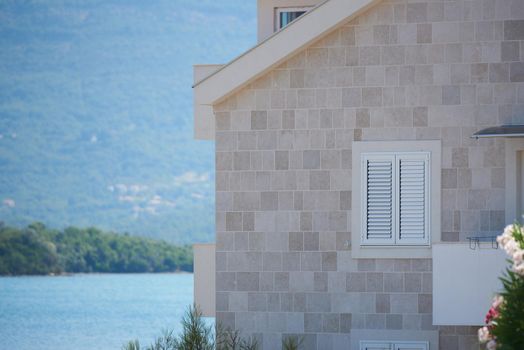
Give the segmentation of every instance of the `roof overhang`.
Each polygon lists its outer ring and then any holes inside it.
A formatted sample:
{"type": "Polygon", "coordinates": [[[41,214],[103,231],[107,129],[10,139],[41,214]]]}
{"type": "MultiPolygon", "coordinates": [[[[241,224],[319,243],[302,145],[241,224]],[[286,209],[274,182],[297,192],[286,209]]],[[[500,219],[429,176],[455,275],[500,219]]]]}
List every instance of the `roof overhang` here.
{"type": "MultiPolygon", "coordinates": [[[[203,124],[198,119],[207,121],[212,120],[213,116],[212,106],[222,101],[280,64],[313,42],[321,36],[336,28],[345,22],[357,16],[381,0],[328,0],[319,5],[261,43],[194,84],[194,105],[199,107],[195,109],[195,124],[203,124]]],[[[195,138],[213,139],[209,126],[204,134],[195,128],[195,138]]]]}
{"type": "Polygon", "coordinates": [[[507,138],[524,137],[524,125],[503,125],[501,126],[485,128],[473,134],[470,138],[475,138],[477,139],[482,138],[486,138],[503,137],[507,138]]]}

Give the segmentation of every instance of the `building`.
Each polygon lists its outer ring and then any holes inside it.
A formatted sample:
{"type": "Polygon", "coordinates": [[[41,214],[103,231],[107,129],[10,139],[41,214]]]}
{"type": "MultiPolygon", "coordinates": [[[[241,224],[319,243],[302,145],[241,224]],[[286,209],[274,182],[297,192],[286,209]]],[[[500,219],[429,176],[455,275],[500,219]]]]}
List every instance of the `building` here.
{"type": "Polygon", "coordinates": [[[195,300],[220,323],[258,337],[264,349],[280,349],[282,338],[301,334],[304,349],[439,349],[446,350],[479,349],[476,333],[498,285],[497,277],[505,265],[505,256],[490,238],[519,217],[524,208],[524,140],[521,126],[524,122],[524,0],[327,0],[258,0],[258,45],[226,65],[195,66],[195,136],[216,141],[216,245],[195,246],[195,300]]]}

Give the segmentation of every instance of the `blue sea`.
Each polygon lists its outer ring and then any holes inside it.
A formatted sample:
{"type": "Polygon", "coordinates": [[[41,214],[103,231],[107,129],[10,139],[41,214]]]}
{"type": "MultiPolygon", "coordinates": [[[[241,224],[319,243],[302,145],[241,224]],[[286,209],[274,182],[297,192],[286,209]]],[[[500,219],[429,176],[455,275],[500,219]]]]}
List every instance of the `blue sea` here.
{"type": "Polygon", "coordinates": [[[180,320],[187,308],[193,301],[193,274],[80,274],[79,275],[48,277],[0,277],[0,350],[51,349],[55,350],[112,349],[121,349],[122,345],[129,340],[138,339],[142,345],[148,345],[165,329],[173,329],[178,333],[181,329],[180,320]]]}

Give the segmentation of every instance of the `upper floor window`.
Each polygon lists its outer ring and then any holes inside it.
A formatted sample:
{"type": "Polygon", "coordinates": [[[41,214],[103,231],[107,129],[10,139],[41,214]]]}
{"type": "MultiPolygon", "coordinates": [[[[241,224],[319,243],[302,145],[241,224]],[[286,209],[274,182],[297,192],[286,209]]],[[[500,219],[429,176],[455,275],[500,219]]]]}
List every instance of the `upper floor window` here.
{"type": "Polygon", "coordinates": [[[311,7],[301,7],[299,8],[276,8],[276,26],[275,30],[278,30],[284,27],[299,17],[307,12],[311,7]]]}

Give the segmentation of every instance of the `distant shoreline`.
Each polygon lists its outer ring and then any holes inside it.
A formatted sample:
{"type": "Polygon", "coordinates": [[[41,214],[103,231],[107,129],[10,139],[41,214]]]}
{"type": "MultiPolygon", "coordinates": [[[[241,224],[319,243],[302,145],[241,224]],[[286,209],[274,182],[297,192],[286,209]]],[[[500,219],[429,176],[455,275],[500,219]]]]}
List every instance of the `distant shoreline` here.
{"type": "Polygon", "coordinates": [[[176,246],[167,242],[103,231],[94,227],[84,228],[69,227],[63,230],[57,230],[46,228],[44,224],[36,222],[25,228],[0,226],[0,271],[0,275],[67,275],[73,273],[152,273],[166,272],[193,271],[193,255],[191,246],[176,246]]]}

